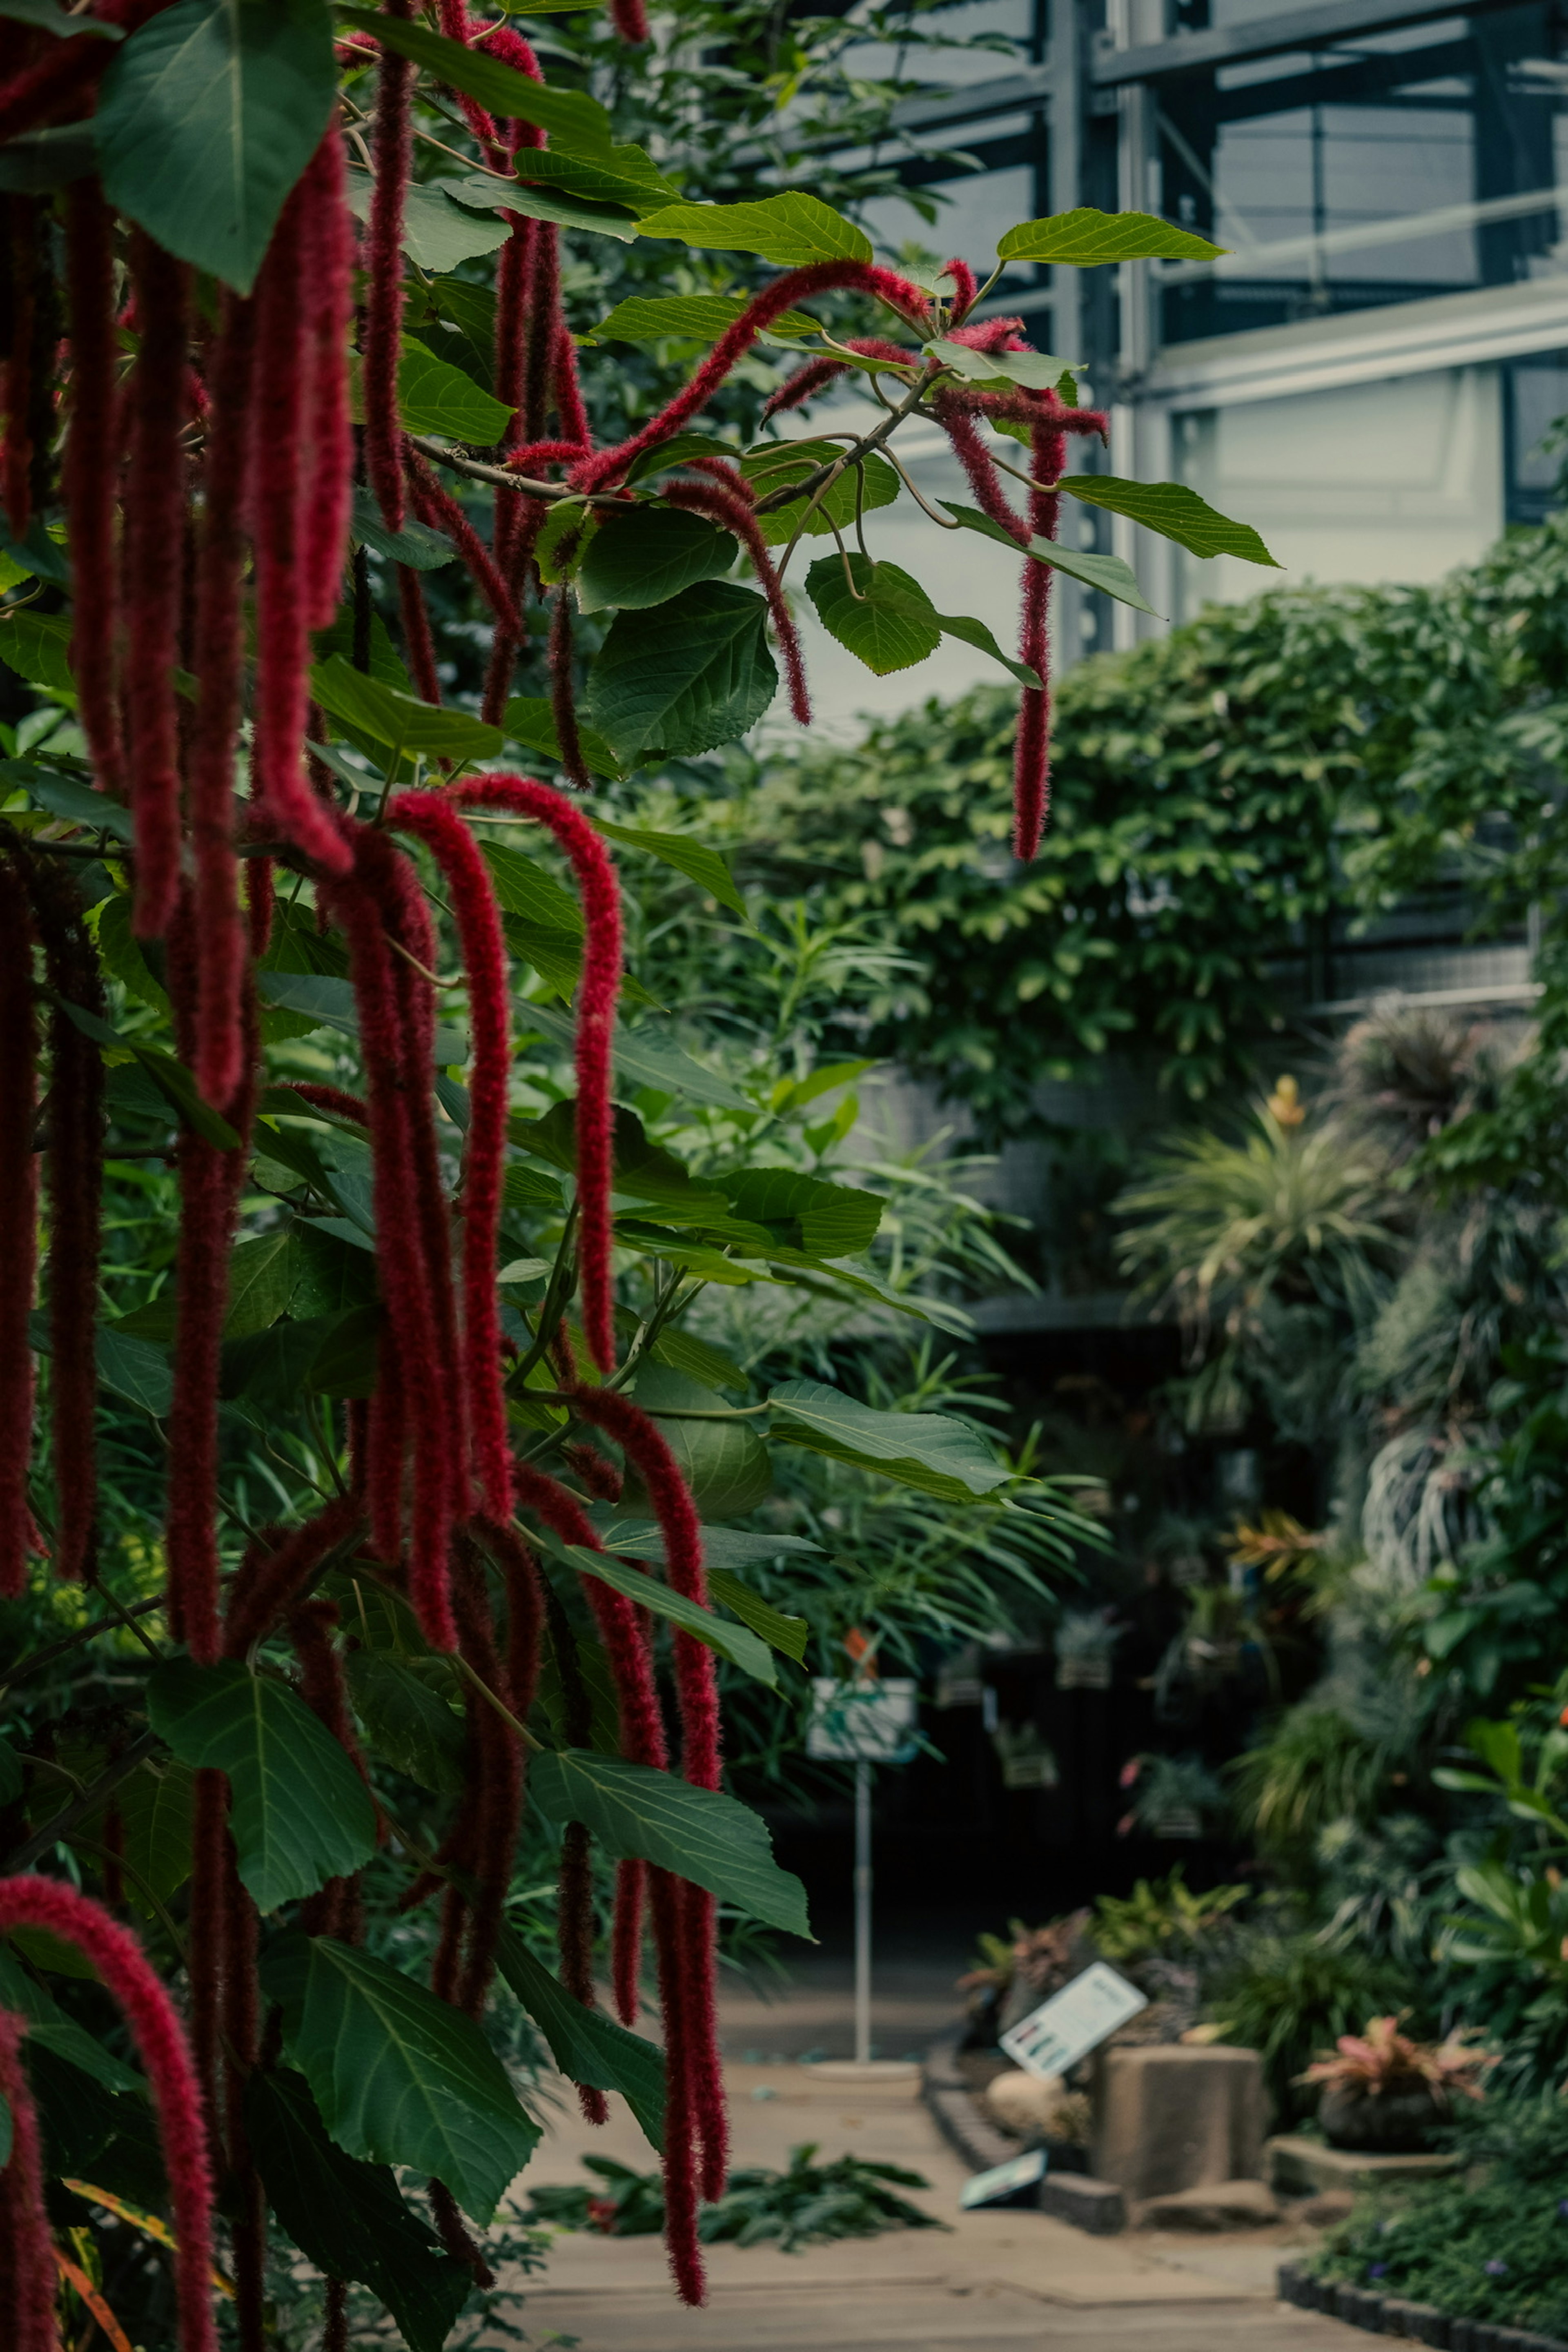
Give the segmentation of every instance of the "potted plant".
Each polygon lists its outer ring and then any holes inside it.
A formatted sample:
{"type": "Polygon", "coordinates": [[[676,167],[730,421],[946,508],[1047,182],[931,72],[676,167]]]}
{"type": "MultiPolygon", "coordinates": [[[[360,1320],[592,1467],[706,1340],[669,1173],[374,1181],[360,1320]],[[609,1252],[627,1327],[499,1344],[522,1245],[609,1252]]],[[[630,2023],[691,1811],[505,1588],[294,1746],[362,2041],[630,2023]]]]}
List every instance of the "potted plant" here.
{"type": "Polygon", "coordinates": [[[1121,1787],[1135,1791],[1130,1810],[1118,1824],[1119,1834],[1128,1835],[1136,1828],[1158,1838],[1194,1840],[1203,1837],[1207,1821],[1223,1818],[1226,1808],[1224,1791],[1215,1775],[1197,1758],[1148,1754],[1131,1759],[1119,1776],[1121,1787]]]}
{"type": "Polygon", "coordinates": [[[1055,1638],[1057,1687],[1060,1689],[1083,1688],[1107,1689],[1112,1679],[1112,1654],[1119,1632],[1109,1610],[1065,1612],[1057,1629],[1055,1638]]]}
{"type": "Polygon", "coordinates": [[[1322,2087],[1318,2119],[1331,2147],[1383,2154],[1419,2151],[1427,2145],[1434,2128],[1444,2120],[1456,2095],[1478,2100],[1482,2095],[1475,2077],[1489,2060],[1458,2034],[1440,2045],[1419,2042],[1399,2032],[1398,2017],[1372,2018],[1362,2034],[1340,2036],[1336,2054],[1321,2056],[1298,2080],[1322,2087]]]}

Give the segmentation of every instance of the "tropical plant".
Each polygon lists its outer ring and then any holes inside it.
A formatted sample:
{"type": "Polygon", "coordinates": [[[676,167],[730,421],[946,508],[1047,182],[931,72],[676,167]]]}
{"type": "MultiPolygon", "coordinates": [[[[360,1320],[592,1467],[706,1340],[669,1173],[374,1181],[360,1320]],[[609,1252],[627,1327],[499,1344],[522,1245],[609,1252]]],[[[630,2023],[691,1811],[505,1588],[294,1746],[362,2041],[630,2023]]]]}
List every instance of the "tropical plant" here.
{"type": "Polygon", "coordinates": [[[1372,1818],[1391,1775],[1405,1759],[1402,1751],[1391,1752],[1334,1708],[1313,1698],[1280,1715],[1259,1744],[1245,1752],[1232,1768],[1238,1816],[1244,1827],[1268,1850],[1305,1858],[1329,1827],[1343,1820],[1364,1824],[1372,1818]]]}
{"type": "Polygon", "coordinates": [[[1116,1206],[1128,1223],[1119,1248],[1123,1269],[1140,1279],[1142,1296],[1180,1317],[1190,1370],[1184,1384],[1184,1412],[1189,1429],[1235,1429],[1245,1423],[1256,1398],[1267,1401],[1283,1434],[1321,1436],[1343,1392],[1344,1341],[1371,1319],[1398,1254],[1385,1165],[1327,1119],[1286,1123],[1261,1103],[1239,1141],[1208,1131],[1181,1136],[1151,1157],[1147,1174],[1122,1192],[1116,1206]]]}
{"type": "MultiPolygon", "coordinates": [[[[54,2237],[129,2198],[174,2243],[174,2305],[143,2278],[137,2335],[211,2352],[214,2254],[223,2252],[244,2352],[263,2341],[269,2239],[321,2273],[327,2341],[342,2342],[353,2284],[377,2295],[416,2352],[437,2352],[488,2269],[479,2241],[539,2137],[486,2021],[517,2001],[595,2119],[619,2089],[664,2157],[665,2225],[679,2294],[702,2299],[698,2211],[726,2169],[713,1978],[718,1906],[805,1934],[804,1894],[721,1777],[715,1655],[771,1686],[797,1634],[745,1579],[760,1547],[714,1523],[756,1504],[789,1447],[998,1517],[1020,1482],[966,1419],[874,1407],[822,1379],[738,1383],[685,1318],[709,1286],[793,1290],[942,1323],[942,1298],[890,1293],[866,1267],[881,1198],[807,1171],[779,1140],[838,1079],[795,1066],[730,1080],[679,1044],[625,962],[625,872],[664,860],[738,911],[735,886],[709,845],[610,816],[631,774],[738,742],[778,690],[805,720],[809,694],[783,576],[803,536],[839,540],[804,582],[829,632],[879,672],[928,658],[954,633],[1016,680],[1015,847],[1031,856],[1046,813],[1047,601],[1063,496],[1267,564],[1262,542],[1185,490],[1064,472],[1068,438],[1105,432],[1072,375],[976,306],[1010,264],[1075,267],[1215,248],[1152,217],[1082,212],[1005,231],[984,284],[963,257],[916,281],[819,195],[785,188],[734,205],[698,202],[697,170],[768,97],[752,88],[653,156],[628,138],[685,78],[695,111],[736,67],[700,54],[716,32],[804,80],[803,34],[705,7],[653,44],[640,0],[614,0],[609,27],[535,53],[513,25],[385,7],[98,0],[75,18],[32,5],[0,20],[0,162],[7,208],[0,654],[14,675],[0,884],[0,1599],[76,1585],[104,1604],[58,1636],[113,1663],[99,1704],[26,1721],[0,1759],[11,1828],[0,1881],[0,2088],[9,2131],[0,2333],[29,2352],[53,2340],[54,2237]],[[1021,659],[869,550],[865,520],[900,491],[897,434],[930,424],[961,453],[978,505],[944,519],[1024,556],[1021,659]],[[555,1970],[508,1916],[527,1759],[527,1797],[557,1864],[555,1970]],[[102,1580],[97,1409],[128,1427],[118,1526],[139,1537],[133,1605],[102,1580]],[[637,249],[654,286],[570,332],[576,237],[637,249]],[[749,437],[855,373],[884,408],[865,433],[749,437]],[[142,1206],[163,1220],[130,1296],[104,1217],[152,1171],[142,1206]],[[367,1924],[440,1897],[428,1985],[367,1924]],[[608,2016],[594,1991],[595,1854],[616,1873],[608,2016]],[[646,1922],[656,1951],[663,2050],[637,2033],[646,1922]]],[[[1095,559],[1096,584],[1137,602],[1126,565],[1095,559]]],[[[13,1664],[25,1678],[61,1654],[47,1637],[13,1664]]]]}
{"type": "Polygon", "coordinates": [[[1121,1786],[1132,1792],[1128,1811],[1118,1825],[1119,1834],[1130,1834],[1134,1829],[1153,1836],[1197,1836],[1226,1821],[1228,1811],[1226,1791],[1216,1773],[1197,1756],[1180,1757],[1156,1753],[1135,1758],[1122,1769],[1121,1786]]]}
{"type": "Polygon", "coordinates": [[[1232,1884],[1196,1893],[1187,1887],[1182,1866],[1177,1864],[1162,1881],[1138,1880],[1129,1897],[1100,1896],[1094,1907],[1093,1932],[1096,1947],[1106,1959],[1124,1964],[1152,1954],[1173,1958],[1188,1957],[1211,1938],[1249,1897],[1252,1891],[1246,1884],[1232,1884]]]}
{"type": "Polygon", "coordinates": [[[1221,2039],[1258,2050],[1276,2117],[1287,2119],[1305,2112],[1311,2104],[1298,2086],[1317,2049],[1352,2031],[1380,2001],[1402,1997],[1405,1988],[1389,1963],[1339,1948],[1312,1932],[1284,1930],[1265,1921],[1247,1932],[1221,1965],[1208,1990],[1208,2008],[1221,2039]]]}
{"type": "Polygon", "coordinates": [[[1457,2097],[1478,2099],[1483,2095],[1475,2078],[1487,2063],[1486,2056],[1458,2036],[1439,2044],[1417,2041],[1398,2032],[1399,2018],[1387,2016],[1370,2019],[1361,2033],[1339,2036],[1334,2053],[1318,2056],[1299,2079],[1305,2084],[1373,2099],[1419,2085],[1426,2085],[1442,2107],[1457,2097]]]}
{"type": "MultiPolygon", "coordinates": [[[[876,2235],[893,2229],[945,2227],[896,2190],[930,2188],[921,2176],[907,2168],[848,2156],[817,2165],[815,2143],[793,2148],[787,2168],[749,2168],[732,2172],[724,2197],[702,2209],[699,2229],[703,2242],[731,2242],[743,2246],[770,2243],[785,2252],[799,2252],[809,2244],[876,2235]]],[[[599,2193],[574,2185],[540,2187],[531,2193],[530,2211],[533,2221],[569,2230],[596,2230],[615,2237],[655,2233],[664,2227],[664,2191],[658,2173],[640,2174],[612,2159],[591,2156],[584,2161],[605,2185],[599,2193]]]]}

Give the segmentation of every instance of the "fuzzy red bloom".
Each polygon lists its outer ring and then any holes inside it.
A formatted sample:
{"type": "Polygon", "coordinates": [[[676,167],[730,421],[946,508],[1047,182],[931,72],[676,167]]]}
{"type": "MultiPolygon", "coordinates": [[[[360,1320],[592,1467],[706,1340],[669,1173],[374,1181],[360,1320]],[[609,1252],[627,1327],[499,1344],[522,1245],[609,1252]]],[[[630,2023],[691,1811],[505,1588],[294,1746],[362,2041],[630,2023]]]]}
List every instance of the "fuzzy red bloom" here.
{"type": "Polygon", "coordinates": [[[733,533],[746,550],[766,598],[784,662],[793,716],[803,727],[811,723],[811,708],[798,633],[771,553],[757,522],[742,479],[720,461],[712,461],[712,469],[721,478],[704,482],[673,481],[665,489],[667,503],[702,514],[733,533]]]}
{"type": "Polygon", "coordinates": [[[0,454],[0,488],[12,540],[19,541],[26,536],[32,518],[31,477],[34,452],[29,422],[33,406],[32,365],[38,273],[36,201],[30,197],[13,194],[4,199],[8,214],[11,297],[10,351],[5,371],[5,434],[0,454]]]}
{"type": "Polygon", "coordinates": [[[321,585],[304,578],[307,523],[303,439],[308,425],[305,395],[310,314],[300,299],[300,271],[310,250],[303,233],[309,205],[319,192],[301,182],[286,203],[258,276],[256,296],[256,396],[253,533],[255,541],[257,662],[252,752],[253,790],[262,815],[330,874],[346,874],[352,857],[332,811],[312,790],[303,772],[301,753],[309,697],[310,600],[321,585]]]}
{"type": "Polygon", "coordinates": [[[503,809],[537,819],[551,830],[573,863],[583,902],[585,928],[583,970],[578,992],[575,1055],[577,1079],[576,1146],[584,1322],[590,1349],[601,1370],[612,1370],[616,1360],[612,1254],[613,1118],[610,1091],[616,1008],[621,969],[621,922],[619,893],[613,863],[601,837],[564,795],[536,780],[497,772],[463,779],[452,788],[452,797],[468,806],[503,809]]]}
{"type": "Polygon", "coordinates": [[[645,44],[650,37],[650,30],[643,0],[612,0],[611,14],[616,29],[624,40],[635,45],[645,44]]]}
{"type": "Polygon", "coordinates": [[[186,2036],[171,2001],[133,1937],[95,1904],[68,1885],[31,1874],[0,1879],[0,1935],[20,1927],[40,1927],[76,1946],[92,1964],[124,2016],[152,2087],[174,2210],[180,2352],[217,2352],[209,2284],[212,2254],[212,2178],[199,2088],[186,2036]]]}
{"type": "Polygon", "coordinates": [[[10,2154],[0,2174],[0,2318],[10,2321],[6,2340],[11,2352],[56,2352],[54,2309],[57,2286],[50,2225],[45,2201],[41,2139],[36,2105],[19,2052],[27,2026],[26,2019],[0,2009],[0,2094],[10,2112],[10,2154]]]}
{"type": "Polygon", "coordinates": [[[636,2023],[640,2005],[640,1981],[646,1881],[646,1864],[634,1858],[618,1863],[612,1929],[612,1980],[616,2011],[622,2023],[630,2028],[636,2023]]]}
{"type": "MultiPolygon", "coordinates": [[[[662,1769],[668,1760],[649,1653],[633,1601],[595,1578],[585,1574],[581,1580],[609,1662],[617,1698],[619,1736],[623,1751],[630,1760],[662,1769]]],[[[526,1464],[514,1465],[515,1495],[519,1507],[531,1511],[564,1542],[597,1551],[605,1547],[577,1498],[557,1482],[526,1464]]]]}
{"type": "Polygon", "coordinates": [[[939,389],[930,403],[961,462],[976,501],[983,511],[1022,546],[1027,542],[1028,530],[1013,509],[1004,490],[999,473],[982,440],[971,412],[959,397],[939,389]]]}
{"type": "Polygon", "coordinates": [[[73,181],[67,193],[67,262],[68,313],[71,352],[72,403],[63,462],[63,486],[75,591],[71,657],[81,718],[100,788],[117,795],[124,789],[123,749],[114,681],[117,614],[114,548],[115,467],[105,460],[117,443],[112,219],[95,179],[73,181]]]}
{"type": "Polygon", "coordinates": [[[37,1157],[34,1149],[37,1035],[33,996],[33,931],[26,892],[13,864],[0,862],[0,1232],[5,1238],[0,1255],[0,1598],[16,1599],[25,1591],[33,1528],[28,1498],[28,1476],[33,1433],[35,1373],[29,1330],[37,1268],[37,1157]]]}
{"type": "Polygon", "coordinates": [[[473,1532],[503,1572],[508,1609],[504,1695],[513,1714],[524,1718],[533,1702],[540,1664],[541,1640],[544,1618],[544,1590],[535,1558],[513,1528],[501,1519],[479,1513],[472,1522],[473,1532]]]}
{"type": "Polygon", "coordinates": [[[62,1579],[79,1579],[89,1568],[94,1538],[97,1496],[96,1428],[97,1390],[96,1341],[102,1179],[104,1076],[101,1047],[80,1030],[65,1007],[68,1003],[100,1019],[106,1006],[97,954],[85,929],[77,886],[50,860],[38,859],[28,876],[35,922],[44,946],[46,974],[57,998],[49,1020],[50,1068],[47,1171],[50,1239],[48,1281],[52,1447],[58,1506],[54,1546],[54,1569],[62,1579]]]}
{"type": "Polygon", "coordinates": [[[397,566],[399,607],[407,667],[419,698],[433,705],[440,704],[441,695],[434,644],[420,572],[402,564],[397,566]]]}
{"type": "Polygon", "coordinates": [[[495,1277],[507,1121],[510,1035],[507,952],[494,888],[478,843],[449,799],[437,793],[402,793],[389,802],[385,822],[424,842],[448,885],[467,973],[471,1041],[469,1080],[470,1121],[466,1145],[462,1202],[464,1220],[465,1374],[476,1473],[489,1514],[504,1518],[510,1505],[510,1465],[495,1277]]]}
{"type": "Polygon", "coordinates": [[[308,629],[329,627],[335,613],[347,549],[354,453],[349,399],[348,344],[353,315],[353,223],[346,204],[346,180],[342,132],[334,120],[301,182],[302,228],[300,287],[308,300],[305,407],[310,451],[302,529],[302,590],[308,629]]]}
{"type": "MultiPolygon", "coordinates": [[[[180,1475],[170,1482],[165,1531],[171,1626],[198,1664],[211,1664],[219,1654],[216,1533],[218,1391],[222,1329],[228,1300],[228,1264],[253,1110],[258,1049],[254,992],[246,985],[241,1084],[222,1109],[237,1137],[234,1147],[223,1149],[187,1128],[178,1145],[182,1208],[175,1265],[176,1323],[168,1441],[180,1475]]],[[[167,940],[166,973],[182,1057],[191,1057],[198,990],[194,916],[188,896],[182,898],[167,940]]]]}
{"type": "MultiPolygon", "coordinates": [[[[365,461],[369,480],[390,528],[400,528],[405,517],[397,389],[403,313],[402,248],[405,201],[412,154],[412,93],[414,68],[389,47],[382,51],[374,113],[374,154],[375,168],[367,242],[368,278],[362,350],[365,461]]],[[[402,20],[412,16],[411,0],[387,0],[386,15],[402,20]]]]}
{"type": "Polygon", "coordinates": [[[793,303],[839,287],[873,294],[911,324],[929,325],[931,306],[923,293],[908,280],[871,264],[850,260],[814,263],[785,273],[753,297],[680,394],[627,440],[582,463],[570,478],[574,488],[594,491],[621,478],[637,457],[667,439],[701,408],[761,333],[793,303]]]}
{"type": "MultiPolygon", "coordinates": [[[[432,951],[428,939],[408,929],[415,908],[424,905],[414,877],[383,830],[359,825],[353,830],[356,871],[349,883],[330,886],[325,901],[348,935],[366,1076],[374,1160],[377,1256],[387,1314],[382,1360],[389,1339],[396,1366],[416,1366],[433,1392],[407,1420],[415,1453],[414,1505],[409,1594],[431,1646],[448,1651],[458,1646],[448,1587],[447,1552],[452,1524],[465,1513],[466,1468],[445,1202],[440,1191],[431,1100],[433,1014],[430,987],[387,944],[390,936],[423,962],[432,951]]],[[[369,1501],[378,1549],[394,1531],[404,1420],[383,1413],[379,1391],[372,1417],[369,1501]]]]}
{"type": "Polygon", "coordinates": [[[443,488],[427,461],[410,445],[405,444],[405,461],[416,516],[428,526],[445,532],[458,548],[463,561],[502,628],[520,638],[524,625],[489,549],[486,548],[458,503],[443,488]]]}
{"type": "Polygon", "coordinates": [[[223,1626],[222,1654],[228,1658],[243,1658],[254,1644],[266,1638],[301,1589],[313,1580],[328,1553],[357,1533],[363,1511],[356,1496],[337,1496],[293,1530],[268,1529],[247,1549],[231,1588],[223,1626]]]}
{"type": "Polygon", "coordinates": [[[661,1869],[649,1868],[647,1878],[657,1953],[660,2007],[666,2046],[666,2085],[664,2169],[667,2254],[679,2295],[688,2305],[700,2306],[706,2301],[705,2270],[698,2232],[698,2193],[693,2092],[689,2053],[690,2024],[682,1912],[683,1883],[661,1869]]]}
{"type": "Polygon", "coordinates": [[[177,704],[174,676],[177,659],[184,555],[186,465],[180,437],[186,413],[187,269],[137,228],[130,245],[141,348],[129,389],[130,444],[124,498],[123,604],[127,619],[124,704],[131,803],[136,824],[135,929],[144,938],[163,932],[173,914],[180,885],[180,793],[177,704]]]}
{"type": "Polygon", "coordinates": [[[229,293],[225,298],[221,328],[209,363],[204,517],[196,558],[196,606],[192,659],[199,698],[189,731],[187,803],[195,857],[196,988],[195,1067],[198,1084],[209,1103],[222,1106],[239,1082],[242,1054],[240,1005],[247,942],[238,898],[232,778],[239,722],[244,646],[241,613],[246,487],[250,457],[255,306],[229,293]]]}
{"type": "Polygon", "coordinates": [[[338,1087],[314,1082],[290,1081],[290,1089],[310,1106],[368,1128],[370,1115],[361,1097],[338,1087]]]}
{"type": "Polygon", "coordinates": [[[525,298],[527,315],[523,397],[521,419],[521,439],[531,442],[543,438],[547,427],[551,385],[561,312],[558,234],[554,223],[538,223],[531,248],[531,268],[525,298]]]}
{"type": "Polygon", "coordinates": [[[275,905],[275,863],[270,857],[252,856],[247,862],[246,895],[247,935],[251,956],[258,961],[265,954],[270,940],[275,905]]]}
{"type": "Polygon", "coordinates": [[[967,262],[959,257],[945,263],[943,274],[952,284],[952,318],[954,324],[961,322],[974,303],[978,289],[975,273],[967,262]]]}
{"type": "Polygon", "coordinates": [[[563,319],[558,317],[552,361],[552,387],[559,429],[568,442],[575,441],[586,448],[591,446],[591,429],[580,385],[575,345],[563,319]]]}
{"type": "Polygon", "coordinates": [[[205,1767],[195,1772],[191,1898],[188,1936],[189,2028],[209,2136],[216,2141],[218,2128],[217,2086],[220,2043],[227,1849],[228,1782],[223,1772],[205,1767]]]}
{"type": "MultiPolygon", "coordinates": [[[[1048,809],[1048,687],[1024,688],[1015,750],[1015,855],[1025,861],[1035,857],[1048,809]]],[[[1059,478],[1065,460],[1065,440],[1058,423],[1038,423],[1033,435],[1031,472],[1037,487],[1030,492],[1028,528],[1032,536],[1055,540],[1060,499],[1050,487],[1059,478]]],[[[1020,658],[1046,679],[1048,661],[1047,617],[1051,572],[1047,564],[1029,559],[1025,565],[1020,658]]]]}

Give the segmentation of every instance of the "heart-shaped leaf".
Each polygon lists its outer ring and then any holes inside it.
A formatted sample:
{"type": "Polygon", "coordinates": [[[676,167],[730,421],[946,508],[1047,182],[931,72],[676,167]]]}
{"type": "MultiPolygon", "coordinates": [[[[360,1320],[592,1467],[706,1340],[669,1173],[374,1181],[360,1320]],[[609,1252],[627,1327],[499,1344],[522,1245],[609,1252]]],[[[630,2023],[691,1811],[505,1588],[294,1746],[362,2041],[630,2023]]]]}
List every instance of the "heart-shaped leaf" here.
{"type": "Polygon", "coordinates": [[[1222,516],[1184,484],[1135,482],[1104,475],[1076,474],[1063,477],[1058,488],[1079,500],[1123,515],[1172,540],[1195,556],[1206,558],[1226,553],[1268,568],[1280,568],[1254,528],[1222,516]]]}
{"type": "Polygon", "coordinates": [[[716,748],[744,734],[765,712],[777,691],[777,672],[766,643],[767,602],[753,592],[726,582],[707,581],[691,587],[651,612],[617,612],[591,673],[586,700],[589,718],[626,765],[654,755],[689,756],[716,748]]]}
{"type": "Polygon", "coordinates": [[[879,1473],[942,1500],[960,1504],[993,1491],[1011,1475],[984,1438],[966,1424],[946,1415],[879,1412],[868,1407],[823,1383],[797,1379],[771,1391],[771,1436],[879,1473]]]}
{"type": "Polygon", "coordinates": [[[999,258],[1083,267],[1141,258],[1210,259],[1226,250],[1202,237],[1142,212],[1111,215],[1091,207],[1084,207],[1020,225],[1005,233],[997,248],[999,258]]]}
{"type": "Polygon", "coordinates": [[[824,260],[847,258],[870,263],[874,250],[864,232],[818,198],[795,190],[756,201],[725,205],[678,203],[654,212],[642,221],[643,236],[676,239],[700,249],[747,252],[782,267],[795,267],[824,260]]]}
{"type": "Polygon", "coordinates": [[[289,5],[257,5],[255,0],[175,0],[122,43],[104,76],[94,120],[106,198],[167,249],[248,295],[283,205],[316,150],[336,100],[336,72],[331,14],[323,0],[289,0],[289,5]]]}

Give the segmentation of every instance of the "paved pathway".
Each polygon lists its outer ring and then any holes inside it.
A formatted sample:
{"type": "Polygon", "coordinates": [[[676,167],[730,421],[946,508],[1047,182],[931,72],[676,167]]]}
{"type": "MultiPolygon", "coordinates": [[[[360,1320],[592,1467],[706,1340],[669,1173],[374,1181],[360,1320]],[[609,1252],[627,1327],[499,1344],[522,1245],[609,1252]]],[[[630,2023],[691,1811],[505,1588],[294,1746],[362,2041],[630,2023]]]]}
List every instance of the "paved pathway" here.
{"type": "MultiPolygon", "coordinates": [[[[552,2336],[574,2336],[588,2352],[991,2352],[991,2347],[1032,2347],[1035,2352],[1355,2352],[1356,2332],[1276,2302],[1273,2275],[1284,2247],[1307,2242],[1289,2226],[1223,2239],[1138,2232],[1098,2240],[1033,2211],[962,2214],[956,2201],[966,2173],[921,2106],[915,2080],[846,2084],[787,2062],[728,2066],[736,2163],[783,2165],[795,2144],[815,2140],[827,2158],[848,2151],[910,2166],[931,2185],[914,2200],[950,2228],[833,2244],[788,2257],[767,2248],[710,2248],[710,2306],[693,2314],[674,2302],[658,2240],[559,2236],[545,2276],[527,2293],[521,2318],[536,2346],[552,2336]]],[[[653,2158],[621,2104],[605,2132],[585,2127],[564,2085],[529,2180],[581,2180],[581,2157],[594,2148],[645,2168],[653,2158]]]]}

